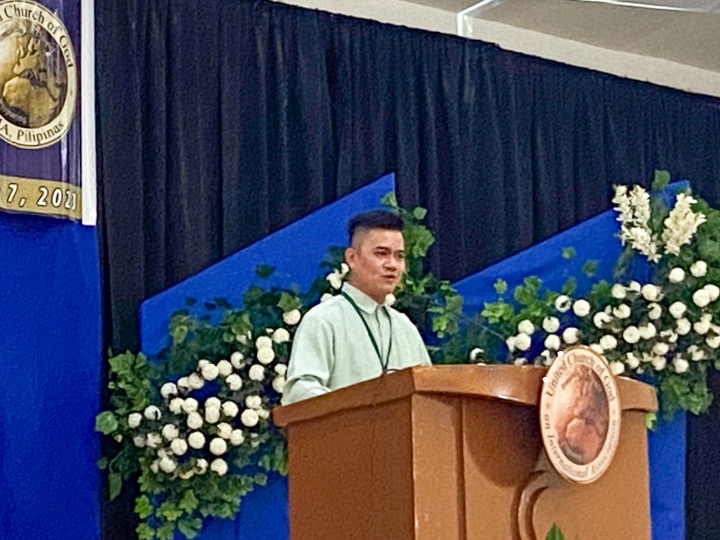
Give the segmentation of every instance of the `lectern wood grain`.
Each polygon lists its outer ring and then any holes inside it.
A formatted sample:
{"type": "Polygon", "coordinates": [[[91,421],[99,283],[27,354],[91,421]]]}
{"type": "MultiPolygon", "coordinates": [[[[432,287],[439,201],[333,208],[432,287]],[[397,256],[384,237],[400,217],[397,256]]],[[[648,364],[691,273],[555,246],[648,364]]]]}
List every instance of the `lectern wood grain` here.
{"type": "MultiPolygon", "coordinates": [[[[436,366],[409,369],[276,410],[273,417],[278,424],[288,426],[290,525],[292,540],[513,540],[519,538],[517,514],[521,495],[543,452],[536,406],[544,369],[533,367],[497,366],[436,366]]],[[[606,475],[591,485],[571,485],[558,478],[552,487],[540,492],[529,519],[540,539],[555,521],[571,539],[590,540],[609,538],[635,540],[650,539],[647,451],[644,413],[657,407],[653,388],[624,378],[617,381],[623,408],[622,431],[619,449],[606,475]]]]}

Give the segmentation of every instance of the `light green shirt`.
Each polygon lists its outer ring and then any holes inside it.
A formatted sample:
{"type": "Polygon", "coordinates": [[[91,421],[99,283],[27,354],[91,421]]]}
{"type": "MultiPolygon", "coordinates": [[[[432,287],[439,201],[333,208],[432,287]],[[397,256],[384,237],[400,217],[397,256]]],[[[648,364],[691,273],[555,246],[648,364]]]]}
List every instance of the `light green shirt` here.
{"type": "MultiPolygon", "coordinates": [[[[323,394],[347,386],[378,377],[382,374],[382,366],[365,327],[358,313],[345,297],[338,295],[312,308],[304,317],[295,335],[282,400],[284,405],[323,394]]],[[[386,305],[380,305],[360,290],[346,283],[343,289],[356,303],[374,336],[385,360],[390,342],[390,318],[392,318],[392,345],[387,370],[397,370],[419,365],[431,365],[427,350],[417,329],[407,316],[386,305]]]]}

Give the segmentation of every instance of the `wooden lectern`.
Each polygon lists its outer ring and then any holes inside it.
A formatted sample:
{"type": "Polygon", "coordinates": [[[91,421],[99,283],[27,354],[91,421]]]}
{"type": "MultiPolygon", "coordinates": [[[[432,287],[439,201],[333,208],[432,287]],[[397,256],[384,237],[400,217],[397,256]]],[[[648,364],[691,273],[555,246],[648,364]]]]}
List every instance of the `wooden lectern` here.
{"type": "Polygon", "coordinates": [[[589,485],[568,484],[552,471],[548,473],[539,430],[537,405],[545,369],[539,367],[452,365],[411,368],[275,410],[275,423],[287,427],[289,450],[289,504],[291,540],[487,540],[542,539],[555,521],[569,540],[650,539],[649,481],[645,414],[658,408],[654,388],[622,377],[617,380],[623,410],[620,443],[611,466],[600,479],[589,485]],[[551,481],[537,482],[541,476],[551,481]]]}

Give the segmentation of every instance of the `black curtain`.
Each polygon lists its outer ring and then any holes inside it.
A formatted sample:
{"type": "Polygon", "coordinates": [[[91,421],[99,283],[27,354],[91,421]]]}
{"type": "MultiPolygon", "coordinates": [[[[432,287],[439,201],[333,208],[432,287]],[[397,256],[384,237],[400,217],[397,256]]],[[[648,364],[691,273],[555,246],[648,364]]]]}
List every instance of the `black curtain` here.
{"type": "MultiPolygon", "coordinates": [[[[698,192],[716,204],[720,201],[720,101],[503,51],[489,44],[290,7],[265,1],[223,0],[96,0],[101,235],[105,294],[107,346],[116,351],[138,347],[137,311],[141,301],[280,227],[390,171],[396,171],[400,204],[427,206],[429,223],[438,240],[428,259],[433,273],[455,280],[608,208],[612,183],[636,181],[648,184],[656,167],[670,170],[674,178],[688,178],[698,192]]],[[[717,473],[706,470],[719,439],[716,410],[711,417],[690,421],[688,505],[690,538],[711,538],[720,525],[712,503],[720,493],[717,473]]],[[[106,538],[130,538],[120,517],[106,512],[106,538]]]]}

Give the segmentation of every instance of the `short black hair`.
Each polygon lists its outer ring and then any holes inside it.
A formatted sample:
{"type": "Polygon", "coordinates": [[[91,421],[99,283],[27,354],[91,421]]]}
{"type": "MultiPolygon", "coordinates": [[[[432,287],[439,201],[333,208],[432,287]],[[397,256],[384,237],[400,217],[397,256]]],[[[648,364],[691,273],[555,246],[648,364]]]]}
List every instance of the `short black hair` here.
{"type": "Polygon", "coordinates": [[[348,235],[349,245],[351,245],[355,234],[358,230],[385,229],[398,231],[402,232],[404,227],[403,221],[401,217],[391,212],[383,210],[375,210],[366,212],[360,213],[352,217],[348,223],[348,235]]]}

